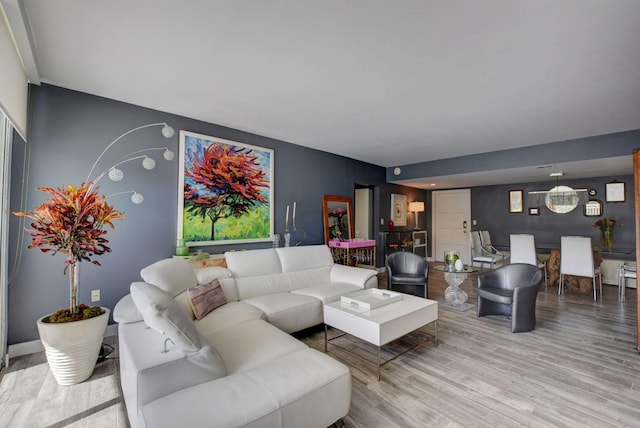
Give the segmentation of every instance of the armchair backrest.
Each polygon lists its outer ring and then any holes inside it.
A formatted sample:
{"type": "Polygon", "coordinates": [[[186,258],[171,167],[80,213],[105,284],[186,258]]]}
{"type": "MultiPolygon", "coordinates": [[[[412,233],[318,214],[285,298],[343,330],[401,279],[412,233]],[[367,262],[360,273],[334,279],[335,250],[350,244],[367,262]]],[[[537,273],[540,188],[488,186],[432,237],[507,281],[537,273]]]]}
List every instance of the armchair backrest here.
{"type": "Polygon", "coordinates": [[[537,266],[537,259],[534,235],[528,234],[510,234],[510,255],[511,263],[525,263],[537,266]]]}
{"type": "Polygon", "coordinates": [[[592,242],[590,237],[576,236],[561,236],[561,249],[560,272],[562,274],[590,277],[594,277],[594,262],[592,242]]]}
{"type": "Polygon", "coordinates": [[[529,286],[539,286],[543,281],[543,274],[540,269],[533,265],[522,263],[513,263],[511,264],[502,266],[493,270],[482,273],[478,275],[478,288],[496,288],[508,290],[512,290],[518,287],[529,286]]]}
{"type": "Polygon", "coordinates": [[[385,265],[390,276],[392,273],[399,274],[414,274],[427,276],[428,268],[428,263],[424,258],[411,252],[400,251],[392,253],[386,258],[385,265]]]}

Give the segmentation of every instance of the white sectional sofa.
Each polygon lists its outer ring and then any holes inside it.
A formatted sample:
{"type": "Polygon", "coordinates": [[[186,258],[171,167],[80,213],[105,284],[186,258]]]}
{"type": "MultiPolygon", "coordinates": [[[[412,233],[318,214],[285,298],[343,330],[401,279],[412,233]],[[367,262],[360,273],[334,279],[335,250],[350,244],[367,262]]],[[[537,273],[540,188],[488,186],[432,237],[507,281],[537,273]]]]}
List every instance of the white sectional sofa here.
{"type": "Polygon", "coordinates": [[[121,383],[131,427],[326,427],[345,416],[349,411],[351,392],[351,377],[347,367],[321,352],[314,350],[288,334],[322,323],[323,303],[333,302],[345,293],[378,286],[375,271],[334,264],[328,247],[323,245],[229,252],[225,254],[227,268],[213,267],[194,269],[183,259],[164,259],[141,270],[143,282],[133,282],[130,293],[114,307],[114,318],[118,324],[121,383]],[[188,291],[200,284],[210,284],[213,279],[218,279],[227,302],[200,319],[195,318],[188,291]]]}

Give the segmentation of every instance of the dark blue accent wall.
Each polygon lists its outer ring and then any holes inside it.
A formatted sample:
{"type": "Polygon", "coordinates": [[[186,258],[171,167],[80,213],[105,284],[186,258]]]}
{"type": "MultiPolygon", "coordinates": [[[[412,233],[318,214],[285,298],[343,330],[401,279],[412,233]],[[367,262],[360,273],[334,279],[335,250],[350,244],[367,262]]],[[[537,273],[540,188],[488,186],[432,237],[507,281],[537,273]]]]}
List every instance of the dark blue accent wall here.
{"type": "MultiPolygon", "coordinates": [[[[600,231],[592,225],[599,217],[586,217],[583,213],[583,206],[579,206],[571,212],[557,215],[544,206],[539,208],[540,215],[529,215],[529,206],[527,202],[527,192],[532,191],[548,190],[557,185],[555,181],[478,187],[471,189],[472,219],[477,220],[477,225],[471,228],[491,231],[492,242],[508,245],[510,233],[530,233],[535,235],[537,244],[559,244],[561,235],[579,235],[592,237],[594,245],[600,243],[600,231]],[[508,194],[509,190],[524,190],[524,213],[508,213],[508,194]]],[[[632,174],[619,176],[576,180],[561,180],[558,184],[578,188],[595,189],[598,194],[592,198],[602,200],[603,208],[602,217],[616,219],[619,226],[614,229],[614,248],[635,248],[634,186],[632,174]],[[605,183],[615,181],[625,182],[626,192],[626,203],[607,203],[605,195],[605,183]]]]}
{"type": "MultiPolygon", "coordinates": [[[[149,123],[166,122],[175,128],[176,136],[169,141],[161,137],[159,127],[138,131],[117,144],[107,157],[107,165],[136,150],[167,145],[178,154],[178,130],[185,130],[267,148],[274,149],[274,170],[275,233],[283,233],[286,206],[297,202],[297,225],[307,231],[306,244],[323,244],[322,195],[353,196],[355,186],[367,186],[373,189],[373,232],[378,242],[376,267],[384,266],[380,236],[390,215],[390,194],[395,193],[406,195],[408,201],[425,201],[426,212],[420,214],[420,229],[428,229],[431,246],[431,192],[387,183],[385,168],[336,155],[229,128],[48,85],[30,87],[29,114],[29,144],[14,143],[12,168],[11,211],[20,210],[25,155],[29,161],[27,166],[25,209],[30,210],[45,200],[45,194],[34,191],[37,186],[57,187],[64,184],[79,184],[85,179],[92,164],[107,144],[127,130],[149,123]]],[[[113,252],[99,258],[102,267],[84,263],[81,267],[80,301],[89,302],[91,289],[101,289],[101,304],[112,309],[118,300],[128,293],[131,282],[140,279],[139,272],[142,267],[173,254],[176,242],[178,159],[168,164],[158,153],[155,157],[158,167],[148,172],[133,163],[122,166],[126,179],[119,183],[101,181],[101,189],[104,195],[134,189],[145,195],[144,205],[132,205],[127,194],[110,200],[127,215],[108,235],[113,252]]],[[[30,241],[13,217],[10,226],[10,268],[19,260],[18,270],[11,276],[9,286],[8,343],[13,344],[37,339],[36,319],[68,304],[68,279],[63,274],[63,255],[53,256],[25,248],[30,241]]],[[[553,214],[542,206],[539,216],[529,216],[526,201],[524,214],[508,214],[507,197],[509,189],[548,190],[554,182],[471,188],[472,218],[479,222],[473,229],[490,229],[495,242],[508,243],[508,233],[535,233],[538,242],[558,242],[561,234],[589,235],[598,241],[598,230],[591,225],[595,218],[583,217],[581,207],[566,215],[553,214]]],[[[626,224],[614,233],[614,246],[633,247],[635,234],[632,176],[620,176],[560,182],[576,188],[595,188],[604,205],[604,216],[618,219],[626,224]],[[605,203],[604,184],[615,179],[626,182],[627,203],[605,203]]],[[[232,249],[267,248],[271,243],[202,247],[206,252],[219,253],[232,249]]],[[[408,225],[396,230],[412,230],[415,223],[413,213],[407,213],[408,225]]]]}
{"type": "MultiPolygon", "coordinates": [[[[245,132],[48,85],[30,87],[29,113],[30,117],[29,141],[30,155],[26,209],[31,210],[45,200],[45,194],[34,189],[39,186],[57,187],[64,184],[79,184],[85,179],[92,164],[107,144],[126,131],[141,125],[157,122],[167,122],[176,129],[176,136],[170,140],[162,138],[159,127],[137,131],[114,145],[106,157],[103,168],[136,150],[167,145],[178,154],[178,130],[185,130],[267,148],[274,149],[274,173],[275,233],[283,233],[286,206],[297,202],[297,224],[308,232],[305,244],[319,244],[324,242],[322,214],[322,196],[327,194],[353,197],[355,183],[377,186],[385,183],[385,168],[336,155],[245,132]]],[[[101,289],[101,304],[112,309],[118,300],[128,293],[132,281],[140,280],[139,272],[142,267],[173,254],[176,243],[178,159],[167,163],[158,151],[154,156],[158,166],[152,171],[145,171],[133,162],[121,166],[126,176],[122,182],[114,183],[106,179],[100,182],[102,194],[109,194],[134,189],[142,193],[145,199],[142,205],[132,205],[128,195],[115,196],[109,201],[126,214],[126,219],[116,223],[114,230],[107,233],[113,252],[98,258],[101,267],[82,262],[80,272],[80,302],[89,302],[91,289],[101,289]]],[[[10,265],[19,256],[19,269],[9,284],[8,343],[12,344],[37,339],[36,322],[38,318],[68,305],[68,278],[63,275],[63,255],[52,256],[25,248],[30,241],[12,218],[10,265]],[[24,243],[17,249],[19,234],[24,234],[24,243]]],[[[13,196],[21,194],[23,162],[27,147],[23,145],[14,150],[11,191],[13,196]]],[[[201,247],[205,252],[220,253],[230,249],[260,248],[269,247],[270,243],[201,247]]],[[[20,201],[12,197],[12,211],[20,210],[20,201]]]]}

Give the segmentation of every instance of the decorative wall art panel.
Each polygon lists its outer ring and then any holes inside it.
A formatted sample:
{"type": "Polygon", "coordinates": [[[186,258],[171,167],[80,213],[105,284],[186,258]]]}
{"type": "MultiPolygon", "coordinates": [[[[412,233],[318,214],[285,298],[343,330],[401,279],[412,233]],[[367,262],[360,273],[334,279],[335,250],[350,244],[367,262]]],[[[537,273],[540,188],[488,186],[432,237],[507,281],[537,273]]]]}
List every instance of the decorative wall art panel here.
{"type": "Polygon", "coordinates": [[[186,131],[180,131],[180,154],[178,204],[178,239],[184,239],[189,246],[198,246],[271,241],[274,229],[273,220],[273,169],[274,157],[273,150],[186,131]]]}

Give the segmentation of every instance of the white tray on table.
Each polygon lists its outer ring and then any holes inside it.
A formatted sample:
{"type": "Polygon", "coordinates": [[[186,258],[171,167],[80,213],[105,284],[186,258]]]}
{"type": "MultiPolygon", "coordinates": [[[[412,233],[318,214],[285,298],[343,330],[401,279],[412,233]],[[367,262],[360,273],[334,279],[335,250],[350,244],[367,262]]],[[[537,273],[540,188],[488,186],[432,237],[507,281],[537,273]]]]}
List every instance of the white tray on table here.
{"type": "Polygon", "coordinates": [[[353,293],[341,297],[341,305],[357,310],[364,311],[369,311],[382,306],[398,301],[402,299],[402,295],[399,293],[383,289],[368,289],[366,290],[353,293]]]}

